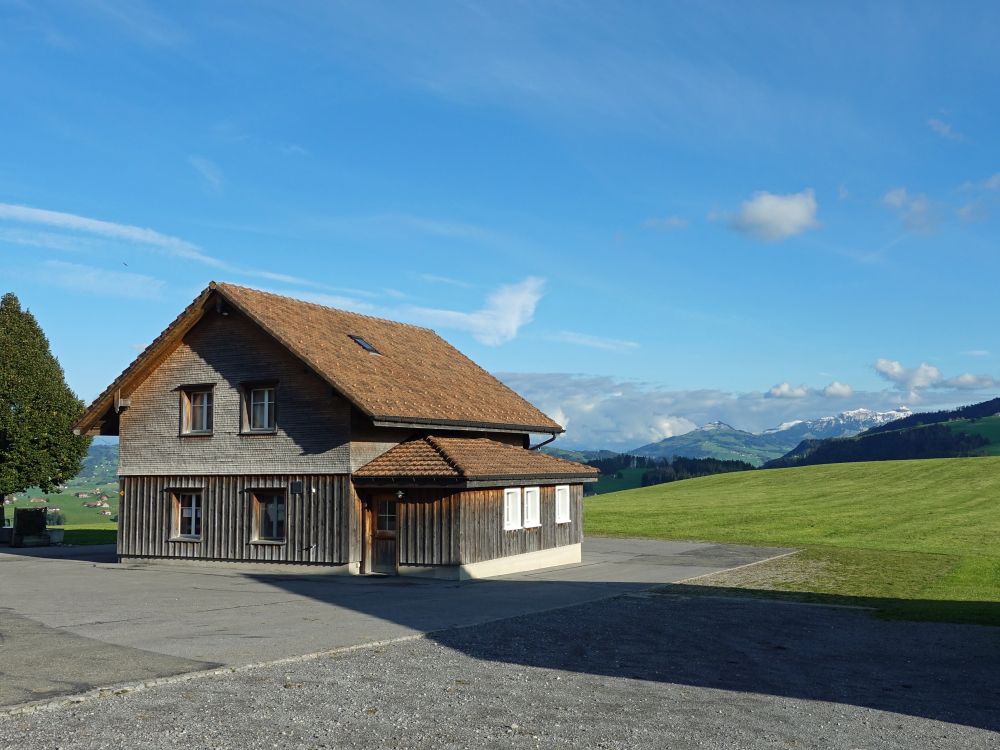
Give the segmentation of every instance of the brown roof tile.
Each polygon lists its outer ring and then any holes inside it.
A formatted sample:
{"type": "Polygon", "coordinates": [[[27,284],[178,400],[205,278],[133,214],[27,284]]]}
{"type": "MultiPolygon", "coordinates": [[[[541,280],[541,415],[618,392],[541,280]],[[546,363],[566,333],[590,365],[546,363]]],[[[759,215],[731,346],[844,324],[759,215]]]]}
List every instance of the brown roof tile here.
{"type": "Polygon", "coordinates": [[[355,477],[361,479],[403,479],[475,480],[556,478],[596,478],[598,471],[592,467],[503,443],[486,438],[464,438],[427,436],[399,444],[353,473],[355,477]]]}
{"type": "Polygon", "coordinates": [[[157,344],[178,339],[174,326],[193,326],[213,289],[301,359],[356,406],[377,421],[464,426],[544,432],[561,432],[563,428],[429,329],[344,311],[230,284],[213,282],[186,311],[93,403],[76,425],[82,431],[92,429],[109,407],[116,390],[127,385],[132,372],[139,376],[140,365],[156,360],[157,344]],[[375,347],[379,354],[370,353],[350,337],[358,335],[375,347]]]}

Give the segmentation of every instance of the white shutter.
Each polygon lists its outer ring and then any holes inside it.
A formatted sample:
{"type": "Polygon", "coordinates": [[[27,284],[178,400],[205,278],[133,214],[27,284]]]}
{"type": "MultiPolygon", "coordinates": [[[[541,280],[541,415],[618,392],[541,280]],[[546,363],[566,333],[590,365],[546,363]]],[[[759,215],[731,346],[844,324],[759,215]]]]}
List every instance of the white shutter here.
{"type": "Polygon", "coordinates": [[[540,491],[538,487],[529,487],[524,489],[524,528],[537,527],[541,525],[540,514],[540,491]]]}
{"type": "Polygon", "coordinates": [[[509,488],[504,490],[504,530],[515,530],[521,528],[521,492],[520,488],[509,488]]]}
{"type": "Polygon", "coordinates": [[[570,500],[570,488],[567,484],[555,487],[556,504],[556,523],[567,523],[571,521],[570,509],[571,505],[570,500]]]}

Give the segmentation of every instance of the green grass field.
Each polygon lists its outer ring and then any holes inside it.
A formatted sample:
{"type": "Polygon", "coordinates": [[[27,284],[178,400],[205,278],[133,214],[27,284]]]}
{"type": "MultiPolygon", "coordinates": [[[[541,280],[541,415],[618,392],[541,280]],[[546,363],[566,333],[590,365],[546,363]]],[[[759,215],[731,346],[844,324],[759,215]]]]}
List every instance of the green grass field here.
{"type": "Polygon", "coordinates": [[[8,525],[12,522],[14,507],[40,507],[59,508],[59,513],[64,516],[65,523],[54,528],[65,528],[64,544],[101,544],[114,543],[117,525],[112,519],[117,517],[119,500],[117,481],[100,482],[72,480],[63,491],[51,493],[43,493],[39,490],[33,489],[23,493],[18,493],[16,502],[12,505],[4,506],[8,525]],[[98,499],[92,495],[103,493],[108,496],[109,508],[85,508],[84,504],[98,499]],[[78,498],[73,495],[77,492],[87,492],[93,496],[86,498],[78,498]],[[46,503],[31,503],[30,498],[45,497],[46,503]],[[110,510],[113,516],[103,516],[100,510],[110,510]]]}
{"type": "Polygon", "coordinates": [[[1000,624],[1000,456],[980,458],[838,464],[720,475],[587,498],[585,527],[589,534],[726,542],[802,548],[800,555],[749,569],[729,581],[738,589],[872,606],[892,617],[1000,624]]]}
{"type": "Polygon", "coordinates": [[[963,421],[952,424],[948,423],[952,430],[963,433],[980,435],[988,440],[990,444],[981,448],[983,455],[1000,456],[1000,417],[987,417],[977,420],[963,421]]]}

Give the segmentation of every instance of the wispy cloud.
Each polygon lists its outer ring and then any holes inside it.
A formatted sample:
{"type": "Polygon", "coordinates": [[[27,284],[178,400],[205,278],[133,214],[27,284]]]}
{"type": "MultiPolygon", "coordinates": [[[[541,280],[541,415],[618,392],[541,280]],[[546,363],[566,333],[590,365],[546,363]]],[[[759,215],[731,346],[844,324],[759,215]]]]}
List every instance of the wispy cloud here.
{"type": "Polygon", "coordinates": [[[85,292],[96,297],[107,295],[131,299],[152,300],[161,300],[165,282],[152,276],[130,272],[114,271],[81,264],[52,260],[42,263],[43,272],[37,276],[37,280],[43,283],[77,291],[85,292]]]}
{"type": "Polygon", "coordinates": [[[134,39],[143,43],[161,47],[174,47],[186,41],[186,34],[166,17],[141,0],[94,0],[85,6],[102,14],[113,21],[134,39]]]}
{"type": "MultiPolygon", "coordinates": [[[[95,219],[68,213],[13,204],[0,203],[0,220],[32,225],[38,225],[110,240],[120,241],[152,249],[169,257],[196,262],[221,272],[315,288],[328,289],[326,285],[312,280],[288,274],[239,265],[208,254],[197,245],[188,241],[147,228],[95,219]]],[[[54,247],[49,233],[36,234],[34,244],[48,243],[48,247],[54,247]]],[[[26,234],[21,239],[22,245],[30,242],[26,234]]],[[[64,236],[63,243],[68,242],[64,236]]]]}
{"type": "Polygon", "coordinates": [[[548,335],[548,339],[591,348],[617,352],[632,350],[640,347],[639,343],[633,341],[601,337],[578,332],[564,330],[548,335]]]}
{"type": "Polygon", "coordinates": [[[949,123],[936,118],[930,118],[927,122],[928,127],[935,133],[944,139],[959,142],[965,141],[966,137],[962,134],[954,130],[953,126],[949,123]]]}
{"type": "Polygon", "coordinates": [[[188,157],[187,161],[201,177],[205,185],[214,192],[220,192],[223,187],[223,175],[219,166],[212,161],[202,156],[193,155],[188,157]]]}
{"type": "Polygon", "coordinates": [[[975,349],[973,350],[968,350],[961,353],[967,356],[978,357],[987,357],[991,355],[991,351],[984,349],[975,349]]]}
{"type": "Polygon", "coordinates": [[[906,229],[914,232],[925,233],[933,231],[937,226],[939,218],[927,196],[922,194],[912,195],[906,188],[901,186],[892,189],[883,195],[882,200],[883,204],[895,212],[906,229]]]}
{"type": "Polygon", "coordinates": [[[472,284],[461,280],[446,276],[422,273],[417,277],[428,283],[441,284],[462,288],[473,288],[472,284]]]}
{"type": "Polygon", "coordinates": [[[481,309],[471,312],[462,312],[442,309],[419,307],[403,308],[407,318],[429,325],[469,332],[479,342],[493,347],[513,340],[523,326],[531,322],[537,305],[544,293],[544,280],[534,277],[529,277],[520,282],[500,287],[489,295],[481,309]]]}
{"type": "Polygon", "coordinates": [[[690,223],[686,218],[674,215],[663,217],[653,217],[646,220],[643,225],[645,228],[660,231],[673,231],[686,228],[690,223]]]}
{"type": "Polygon", "coordinates": [[[195,244],[146,228],[89,218],[73,214],[19,205],[0,203],[0,219],[30,224],[36,224],[95,235],[154,247],[172,256],[195,261],[216,267],[222,267],[226,265],[223,261],[205,254],[195,244]]]}
{"type": "MultiPolygon", "coordinates": [[[[818,207],[814,192],[810,187],[798,193],[781,195],[762,191],[753,194],[751,198],[743,203],[739,211],[729,221],[731,227],[737,231],[765,241],[779,241],[802,233],[818,225],[817,215],[818,207]]],[[[710,215],[712,219],[724,218],[724,216],[710,215]]]]}

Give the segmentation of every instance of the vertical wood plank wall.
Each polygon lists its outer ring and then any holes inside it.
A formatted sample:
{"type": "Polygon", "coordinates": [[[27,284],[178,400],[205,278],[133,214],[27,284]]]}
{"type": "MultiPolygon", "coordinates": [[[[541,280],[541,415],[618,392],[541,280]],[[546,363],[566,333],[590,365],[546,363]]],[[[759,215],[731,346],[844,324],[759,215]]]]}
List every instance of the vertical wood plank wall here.
{"type": "Polygon", "coordinates": [[[121,478],[122,497],[119,512],[118,553],[124,557],[149,557],[329,564],[342,564],[359,559],[352,556],[357,547],[356,539],[360,536],[355,496],[349,475],[247,475],[243,476],[128,476],[121,478]],[[255,544],[252,540],[252,494],[243,490],[268,489],[286,490],[286,538],[284,544],[255,544]],[[173,528],[173,503],[171,490],[200,490],[202,494],[202,532],[200,541],[170,541],[173,528]],[[303,495],[293,495],[288,491],[291,481],[303,481],[303,495]]]}
{"type": "Polygon", "coordinates": [[[570,522],[561,524],[555,523],[555,486],[540,486],[541,527],[508,531],[503,529],[503,488],[496,488],[463,491],[461,499],[460,525],[461,529],[460,563],[472,563],[582,542],[582,505],[583,489],[582,484],[570,484],[570,522]]]}
{"type": "Polygon", "coordinates": [[[398,559],[400,565],[457,565],[459,561],[460,502],[462,494],[458,491],[428,490],[415,489],[406,491],[403,499],[397,503],[397,533],[398,559]]]}

